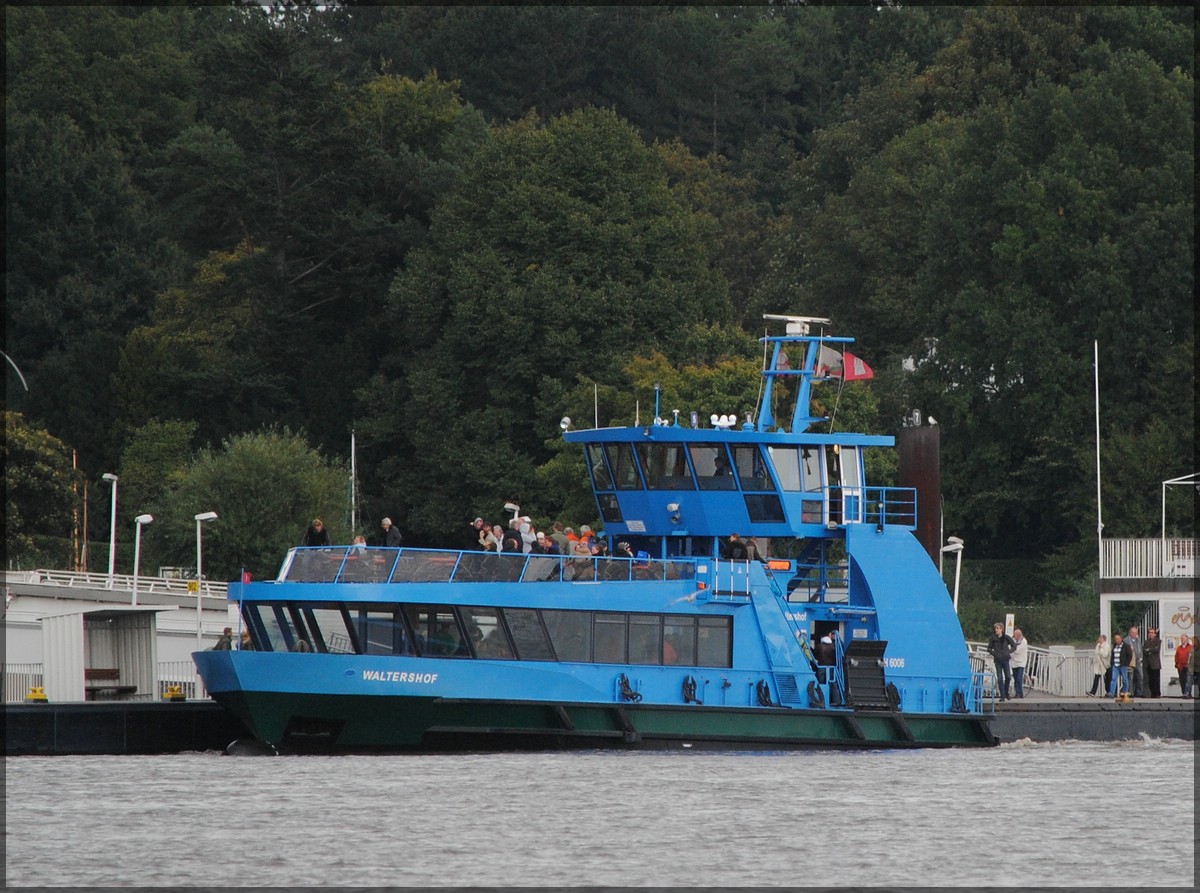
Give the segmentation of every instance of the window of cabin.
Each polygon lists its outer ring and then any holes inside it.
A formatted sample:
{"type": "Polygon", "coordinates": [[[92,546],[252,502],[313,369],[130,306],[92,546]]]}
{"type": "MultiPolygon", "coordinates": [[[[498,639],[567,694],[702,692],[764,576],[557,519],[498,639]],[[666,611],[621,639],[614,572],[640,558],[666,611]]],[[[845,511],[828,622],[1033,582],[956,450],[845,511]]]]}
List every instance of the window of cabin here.
{"type": "Polygon", "coordinates": [[[589,611],[541,610],[542,617],[559,661],[586,662],[591,661],[592,647],[591,621],[593,616],[589,611]]]}
{"type": "Polygon", "coordinates": [[[597,491],[614,490],[612,477],[604,458],[604,452],[600,444],[585,444],[585,455],[592,472],[594,484],[597,491]]]}
{"type": "Polygon", "coordinates": [[[735,490],[735,483],[730,470],[731,464],[725,446],[721,444],[700,444],[689,447],[690,458],[701,490],[735,490]]]}
{"type": "Polygon", "coordinates": [[[511,634],[517,658],[521,660],[554,660],[555,656],[546,632],[536,609],[526,609],[504,608],[503,614],[511,634]]]}
{"type": "Polygon", "coordinates": [[[643,443],[637,445],[638,456],[641,462],[648,488],[652,490],[695,490],[695,484],[686,460],[686,452],[683,445],[675,444],[651,444],[643,443]]]}
{"type": "Polygon", "coordinates": [[[626,443],[617,443],[605,445],[605,452],[612,472],[615,485],[618,490],[633,490],[642,488],[642,483],[638,471],[631,445],[626,443]]]}
{"type": "Polygon", "coordinates": [[[598,663],[626,663],[627,619],[624,613],[597,612],[594,617],[593,635],[594,641],[594,661],[598,663]]]}
{"type": "Polygon", "coordinates": [[[698,616],[697,655],[697,665],[715,667],[732,667],[732,618],[728,617],[698,616]]]}
{"type": "Polygon", "coordinates": [[[459,608],[464,625],[477,657],[489,659],[514,659],[514,651],[498,609],[490,607],[466,606],[459,608]]]}

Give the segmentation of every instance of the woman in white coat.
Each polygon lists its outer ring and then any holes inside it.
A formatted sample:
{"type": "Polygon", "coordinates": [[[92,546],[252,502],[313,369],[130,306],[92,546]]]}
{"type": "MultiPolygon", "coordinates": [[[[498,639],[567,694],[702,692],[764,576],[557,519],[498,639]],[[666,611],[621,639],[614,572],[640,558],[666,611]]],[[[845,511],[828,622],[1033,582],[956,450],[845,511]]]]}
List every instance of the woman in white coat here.
{"type": "Polygon", "coordinates": [[[1102,633],[1098,639],[1092,655],[1092,669],[1094,676],[1091,689],[1086,695],[1093,697],[1097,696],[1097,690],[1103,681],[1104,687],[1098,690],[1101,695],[1108,690],[1107,676],[1110,667],[1111,651],[1107,644],[1107,637],[1102,633]]]}

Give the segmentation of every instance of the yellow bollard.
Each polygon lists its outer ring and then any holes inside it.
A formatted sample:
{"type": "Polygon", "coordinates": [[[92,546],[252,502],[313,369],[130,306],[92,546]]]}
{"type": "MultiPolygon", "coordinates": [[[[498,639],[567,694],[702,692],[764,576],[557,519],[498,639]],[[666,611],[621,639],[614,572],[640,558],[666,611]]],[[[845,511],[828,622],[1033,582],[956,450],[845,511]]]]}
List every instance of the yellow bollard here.
{"type": "Polygon", "coordinates": [[[186,698],[181,685],[177,684],[169,685],[163,695],[164,700],[169,701],[184,701],[186,698]]]}
{"type": "Polygon", "coordinates": [[[30,703],[47,703],[48,699],[42,686],[32,686],[24,701],[30,703]]]}

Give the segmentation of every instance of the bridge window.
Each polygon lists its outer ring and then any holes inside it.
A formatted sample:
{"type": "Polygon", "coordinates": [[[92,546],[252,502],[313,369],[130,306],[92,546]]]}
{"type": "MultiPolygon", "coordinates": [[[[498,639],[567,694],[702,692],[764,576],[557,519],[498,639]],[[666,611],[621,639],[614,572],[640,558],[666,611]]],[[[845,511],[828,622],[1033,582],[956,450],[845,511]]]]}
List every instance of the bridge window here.
{"type": "Polygon", "coordinates": [[[615,494],[611,493],[601,493],[597,495],[597,500],[601,514],[601,516],[606,523],[623,523],[623,517],[618,500],[615,494]]]}
{"type": "Polygon", "coordinates": [[[720,444],[701,444],[691,446],[689,450],[693,467],[701,490],[735,490],[735,483],[731,471],[731,464],[725,446],[720,444]]]}
{"type": "Polygon", "coordinates": [[[585,453],[589,466],[591,467],[595,489],[601,491],[614,489],[612,478],[604,459],[603,449],[597,444],[585,444],[585,453]]]}
{"type": "Polygon", "coordinates": [[[605,451],[613,474],[615,485],[618,490],[633,490],[643,488],[630,443],[607,444],[605,451]]]}
{"type": "Polygon", "coordinates": [[[749,492],[775,491],[775,487],[769,473],[766,460],[757,445],[735,445],[732,449],[737,478],[742,489],[749,492]]]}
{"type": "Polygon", "coordinates": [[[695,484],[686,460],[685,448],[681,445],[669,444],[638,444],[637,449],[642,465],[648,488],[654,490],[695,490],[695,484]]]}
{"type": "Polygon", "coordinates": [[[802,487],[800,469],[798,461],[798,451],[796,447],[786,447],[768,446],[767,449],[781,487],[784,491],[800,491],[802,487]]]}

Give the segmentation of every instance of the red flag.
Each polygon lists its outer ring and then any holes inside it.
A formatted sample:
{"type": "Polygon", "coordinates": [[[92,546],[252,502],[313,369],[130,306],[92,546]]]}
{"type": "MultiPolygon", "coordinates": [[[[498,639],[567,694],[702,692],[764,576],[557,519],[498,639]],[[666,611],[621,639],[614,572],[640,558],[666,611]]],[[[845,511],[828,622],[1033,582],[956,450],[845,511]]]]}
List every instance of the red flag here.
{"type": "Polygon", "coordinates": [[[872,369],[860,358],[847,351],[844,355],[844,362],[843,377],[845,381],[863,380],[873,378],[874,374],[872,369]]]}

